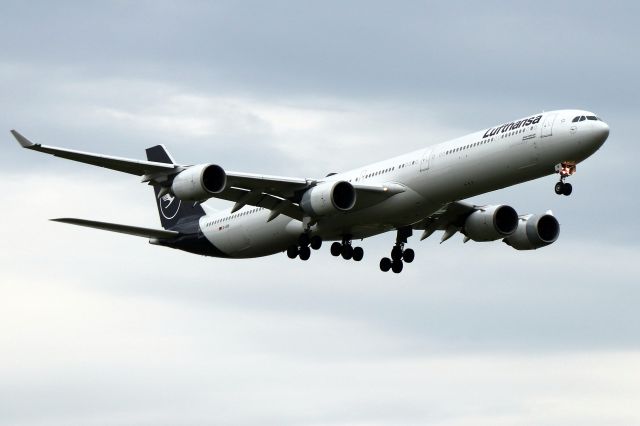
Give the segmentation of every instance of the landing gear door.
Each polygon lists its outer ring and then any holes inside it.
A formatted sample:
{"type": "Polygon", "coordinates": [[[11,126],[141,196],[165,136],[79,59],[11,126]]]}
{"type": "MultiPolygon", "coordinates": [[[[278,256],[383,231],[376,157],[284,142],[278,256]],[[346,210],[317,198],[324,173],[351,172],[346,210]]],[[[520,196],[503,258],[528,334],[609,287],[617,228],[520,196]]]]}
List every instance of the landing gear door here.
{"type": "Polygon", "coordinates": [[[542,125],[541,138],[546,137],[552,136],[552,130],[554,122],[556,118],[557,114],[548,114],[545,118],[543,123],[542,125]]]}
{"type": "Polygon", "coordinates": [[[420,164],[420,170],[421,172],[426,171],[430,168],[431,156],[431,149],[426,149],[423,153],[422,158],[420,164]]]}

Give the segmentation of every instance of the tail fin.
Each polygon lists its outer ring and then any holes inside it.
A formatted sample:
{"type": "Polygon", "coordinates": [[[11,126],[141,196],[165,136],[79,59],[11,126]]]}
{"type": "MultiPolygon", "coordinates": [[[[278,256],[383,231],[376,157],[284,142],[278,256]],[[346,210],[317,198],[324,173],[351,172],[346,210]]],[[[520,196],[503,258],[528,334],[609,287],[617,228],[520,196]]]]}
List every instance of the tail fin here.
{"type": "MultiPolygon", "coordinates": [[[[200,205],[194,206],[192,202],[187,201],[183,201],[170,194],[163,195],[162,197],[158,197],[161,189],[159,185],[154,184],[153,186],[161,223],[163,228],[168,229],[173,229],[176,225],[184,223],[194,222],[206,213],[200,205]]],[[[163,145],[157,145],[146,149],[146,154],[149,161],[172,164],[176,163],[163,145]]]]}

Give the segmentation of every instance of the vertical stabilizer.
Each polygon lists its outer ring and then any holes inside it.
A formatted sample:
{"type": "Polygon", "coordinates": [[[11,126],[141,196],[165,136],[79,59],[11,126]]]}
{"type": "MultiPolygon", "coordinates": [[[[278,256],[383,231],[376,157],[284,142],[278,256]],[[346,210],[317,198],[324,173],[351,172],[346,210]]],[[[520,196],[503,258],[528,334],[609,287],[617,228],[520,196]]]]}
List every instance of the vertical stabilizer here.
{"type": "MultiPolygon", "coordinates": [[[[171,194],[166,194],[158,198],[161,188],[159,185],[155,184],[153,186],[161,223],[164,229],[172,229],[179,225],[198,222],[197,219],[205,215],[203,208],[198,205],[194,206],[193,202],[180,200],[171,194]]],[[[151,161],[172,164],[176,163],[163,145],[158,145],[146,149],[147,160],[151,161]]]]}

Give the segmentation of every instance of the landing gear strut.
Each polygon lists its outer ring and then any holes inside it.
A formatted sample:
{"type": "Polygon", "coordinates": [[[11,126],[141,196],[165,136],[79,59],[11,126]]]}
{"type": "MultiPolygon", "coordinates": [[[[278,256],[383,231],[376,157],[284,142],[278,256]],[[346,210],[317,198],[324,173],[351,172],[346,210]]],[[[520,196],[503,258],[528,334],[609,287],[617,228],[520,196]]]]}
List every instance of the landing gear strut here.
{"type": "Polygon", "coordinates": [[[310,236],[307,231],[299,236],[298,241],[298,245],[294,245],[290,246],[287,250],[287,256],[292,259],[293,259],[299,256],[301,260],[305,261],[309,259],[311,254],[311,249],[317,250],[321,247],[322,243],[321,237],[317,236],[310,236]]]}
{"type": "Polygon", "coordinates": [[[405,264],[402,262],[410,263],[414,260],[415,254],[413,250],[409,248],[405,249],[404,246],[406,244],[407,240],[412,234],[412,228],[411,227],[398,229],[397,233],[396,242],[391,252],[390,258],[386,257],[382,258],[380,262],[380,269],[384,272],[391,270],[395,273],[401,273],[405,264]]]}
{"type": "Polygon", "coordinates": [[[561,195],[569,196],[572,192],[572,184],[564,182],[566,178],[572,175],[576,172],[576,167],[575,163],[569,162],[564,162],[556,165],[556,171],[560,176],[560,181],[556,183],[554,189],[556,194],[561,195]]]}
{"type": "Polygon", "coordinates": [[[331,246],[331,254],[336,257],[340,256],[344,259],[347,260],[362,261],[364,254],[364,250],[360,247],[353,247],[352,245],[351,236],[344,236],[342,242],[334,242],[331,246]]]}

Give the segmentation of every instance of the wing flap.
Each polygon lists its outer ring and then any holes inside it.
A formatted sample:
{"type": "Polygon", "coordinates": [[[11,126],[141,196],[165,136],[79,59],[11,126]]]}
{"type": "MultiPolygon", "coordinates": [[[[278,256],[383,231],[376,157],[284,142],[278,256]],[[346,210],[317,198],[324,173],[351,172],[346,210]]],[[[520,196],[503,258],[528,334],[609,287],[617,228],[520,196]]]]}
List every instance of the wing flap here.
{"type": "Polygon", "coordinates": [[[275,176],[233,172],[226,172],[228,186],[231,187],[249,190],[258,190],[262,192],[272,194],[284,198],[290,198],[295,196],[296,192],[305,189],[316,181],[299,178],[275,176]]]}
{"type": "Polygon", "coordinates": [[[57,218],[50,221],[52,221],[76,225],[114,232],[154,239],[167,239],[174,238],[180,235],[180,233],[175,231],[164,230],[149,228],[132,226],[112,223],[73,218],[57,218]]]}
{"type": "Polygon", "coordinates": [[[245,204],[264,208],[290,217],[302,221],[304,216],[302,211],[298,205],[286,199],[278,197],[274,195],[266,193],[260,193],[254,197],[247,197],[251,191],[238,188],[227,188],[222,192],[215,195],[215,198],[223,199],[242,204],[233,208],[237,210],[245,204]]]}
{"type": "Polygon", "coordinates": [[[475,211],[477,207],[468,203],[458,201],[454,201],[446,205],[442,208],[413,226],[413,229],[424,231],[421,237],[422,240],[428,237],[437,230],[445,231],[442,241],[446,240],[452,236],[464,226],[464,221],[469,215],[475,211]]]}

